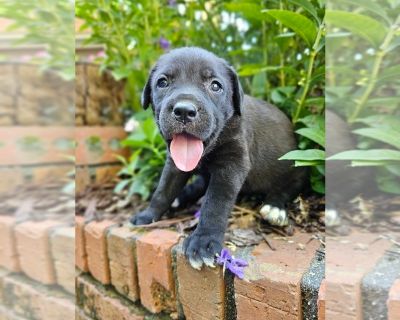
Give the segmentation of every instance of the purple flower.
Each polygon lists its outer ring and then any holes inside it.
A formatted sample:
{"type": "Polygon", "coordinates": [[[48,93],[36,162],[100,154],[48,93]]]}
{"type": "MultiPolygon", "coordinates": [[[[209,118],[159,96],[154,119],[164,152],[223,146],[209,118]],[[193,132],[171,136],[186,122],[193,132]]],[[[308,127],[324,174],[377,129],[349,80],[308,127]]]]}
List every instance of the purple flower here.
{"type": "Polygon", "coordinates": [[[170,42],[165,38],[164,37],[160,37],[159,42],[160,47],[164,50],[168,50],[170,47],[170,42]]]}
{"type": "Polygon", "coordinates": [[[177,1],[175,0],[168,0],[168,5],[172,7],[176,5],[177,1]]]}
{"type": "Polygon", "coordinates": [[[248,264],[245,260],[238,258],[234,258],[230,253],[228,249],[224,248],[223,248],[220,255],[218,256],[217,261],[218,264],[223,266],[224,272],[226,268],[227,269],[239,278],[243,280],[244,274],[244,268],[249,265],[248,264]]]}
{"type": "Polygon", "coordinates": [[[194,217],[198,219],[199,219],[201,214],[200,210],[198,210],[194,213],[194,217]]]}

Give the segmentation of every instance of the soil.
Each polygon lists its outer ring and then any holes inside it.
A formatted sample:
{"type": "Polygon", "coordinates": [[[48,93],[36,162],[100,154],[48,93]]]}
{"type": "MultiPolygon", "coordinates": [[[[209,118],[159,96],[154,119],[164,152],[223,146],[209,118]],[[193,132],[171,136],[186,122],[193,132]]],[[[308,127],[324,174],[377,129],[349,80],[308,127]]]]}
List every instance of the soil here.
{"type": "Polygon", "coordinates": [[[48,219],[53,219],[58,221],[62,221],[73,224],[75,204],[74,195],[68,194],[64,192],[65,184],[55,182],[42,184],[27,184],[21,185],[16,189],[9,192],[0,193],[0,215],[14,215],[18,222],[26,220],[40,221],[48,219]]]}
{"type": "MultiPolygon", "coordinates": [[[[268,235],[283,237],[291,236],[296,232],[303,232],[312,233],[311,238],[322,241],[325,229],[324,220],[325,201],[323,196],[312,195],[306,198],[298,197],[287,209],[289,216],[289,224],[285,227],[273,226],[263,220],[259,212],[262,205],[255,200],[251,199],[242,200],[235,206],[229,219],[229,224],[225,238],[226,246],[231,247],[241,247],[258,244],[264,240],[269,246],[268,235]]],[[[110,184],[92,185],[83,192],[77,195],[76,214],[85,216],[86,221],[109,219],[121,224],[126,224],[132,215],[146,208],[148,203],[143,201],[137,196],[127,199],[123,193],[118,195],[113,192],[114,185],[110,184]]],[[[200,202],[184,210],[168,214],[163,220],[145,226],[135,227],[144,229],[159,228],[171,228],[185,236],[194,229],[199,220],[193,215],[200,209],[200,202]]]]}

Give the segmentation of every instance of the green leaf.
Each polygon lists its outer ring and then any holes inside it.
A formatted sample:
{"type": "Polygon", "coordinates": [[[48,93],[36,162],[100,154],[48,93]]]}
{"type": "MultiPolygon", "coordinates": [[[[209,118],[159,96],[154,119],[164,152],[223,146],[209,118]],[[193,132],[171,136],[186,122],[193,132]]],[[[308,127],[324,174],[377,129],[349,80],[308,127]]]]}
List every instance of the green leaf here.
{"type": "Polygon", "coordinates": [[[154,122],[153,118],[149,118],[142,122],[141,127],[148,141],[153,142],[156,134],[158,133],[156,126],[154,122]]]}
{"type": "Polygon", "coordinates": [[[123,180],[119,182],[118,182],[114,189],[114,192],[117,193],[121,193],[126,187],[130,182],[132,180],[125,179],[127,180],[123,180]]]}
{"type": "Polygon", "coordinates": [[[377,181],[379,189],[385,192],[393,194],[400,194],[400,179],[397,177],[393,175],[388,172],[381,171],[377,176],[377,181]]]}
{"type": "Polygon", "coordinates": [[[249,20],[259,20],[261,21],[264,17],[262,13],[261,12],[261,8],[259,4],[252,2],[248,2],[243,1],[239,2],[234,2],[226,3],[224,4],[224,8],[228,11],[235,12],[239,13],[249,20]]]}
{"type": "Polygon", "coordinates": [[[325,153],[323,150],[315,149],[308,149],[306,150],[294,150],[287,153],[283,156],[278,159],[281,160],[297,160],[304,161],[306,160],[310,161],[315,160],[320,160],[324,161],[325,159],[325,153]]]}
{"type": "Polygon", "coordinates": [[[148,143],[146,141],[142,140],[136,140],[129,138],[127,138],[121,142],[122,146],[126,147],[130,147],[134,149],[142,148],[146,148],[148,145],[148,143]]]}
{"type": "Polygon", "coordinates": [[[289,2],[299,6],[312,15],[316,20],[316,21],[320,22],[317,11],[309,0],[289,0],[289,2]]]}
{"type": "Polygon", "coordinates": [[[117,68],[113,70],[112,69],[112,74],[117,81],[119,81],[128,77],[131,72],[131,70],[126,67],[119,67],[121,68],[117,68]]]}
{"type": "Polygon", "coordinates": [[[295,131],[297,133],[315,142],[321,146],[325,147],[325,134],[324,130],[316,128],[302,128],[295,131]]]}
{"type": "Polygon", "coordinates": [[[276,71],[282,68],[279,66],[264,66],[257,64],[247,64],[249,65],[244,65],[240,68],[238,72],[240,76],[244,76],[242,77],[255,75],[257,74],[268,71],[276,71]]]}
{"type": "Polygon", "coordinates": [[[291,29],[297,34],[304,39],[309,47],[312,47],[316,38],[317,33],[317,29],[314,23],[309,19],[303,15],[292,11],[284,10],[270,9],[261,11],[281,22],[282,24],[291,29]]]}
{"type": "Polygon", "coordinates": [[[381,17],[391,24],[391,20],[388,16],[386,10],[382,6],[377,3],[370,0],[340,0],[338,1],[353,4],[358,8],[362,8],[380,16],[381,17]]]}
{"type": "Polygon", "coordinates": [[[311,186],[314,191],[319,193],[324,194],[325,192],[325,181],[321,176],[313,175],[311,177],[311,186]]]}
{"type": "Polygon", "coordinates": [[[338,27],[348,30],[354,34],[360,36],[368,41],[377,48],[382,44],[387,32],[387,28],[378,21],[368,16],[356,13],[350,12],[332,10],[328,10],[325,15],[327,22],[338,27]]]}
{"type": "Polygon", "coordinates": [[[295,163],[295,167],[312,166],[320,166],[322,161],[318,160],[320,161],[304,161],[296,160],[295,163]]]}
{"type": "Polygon", "coordinates": [[[386,166],[387,164],[387,162],[383,161],[360,161],[356,160],[358,161],[352,161],[351,164],[352,167],[362,167],[379,166],[386,166]]]}
{"type": "Polygon", "coordinates": [[[392,107],[397,107],[400,103],[399,99],[396,95],[395,97],[383,97],[367,99],[369,100],[366,103],[367,106],[384,106],[385,108],[392,107]]]}
{"type": "Polygon", "coordinates": [[[400,149],[400,131],[398,130],[393,129],[393,128],[382,127],[380,128],[363,128],[352,131],[356,134],[371,138],[391,145],[395,147],[400,149]]]}
{"type": "Polygon", "coordinates": [[[377,81],[382,83],[388,80],[392,80],[399,79],[400,77],[400,65],[394,65],[394,66],[383,68],[380,72],[377,81]]]}
{"type": "Polygon", "coordinates": [[[265,73],[259,73],[255,75],[252,80],[251,91],[251,95],[257,97],[262,97],[265,92],[265,86],[267,81],[265,73]]]}
{"type": "Polygon", "coordinates": [[[400,165],[387,165],[386,168],[390,173],[400,177],[400,165]]]}
{"type": "Polygon", "coordinates": [[[150,192],[146,186],[141,179],[135,179],[129,188],[128,197],[130,197],[134,194],[139,194],[144,199],[142,200],[147,200],[150,194],[150,192]]]}
{"type": "Polygon", "coordinates": [[[123,165],[127,165],[127,159],[123,156],[116,154],[114,154],[115,158],[117,158],[123,165]]]}
{"type": "Polygon", "coordinates": [[[344,160],[377,161],[400,161],[400,151],[393,150],[389,149],[373,149],[369,150],[352,150],[346,151],[339,153],[327,158],[327,160],[344,160]]]}
{"type": "Polygon", "coordinates": [[[299,119],[298,122],[305,124],[307,127],[312,128],[318,128],[322,130],[325,130],[325,119],[323,116],[319,115],[309,115],[305,117],[299,119]]]}

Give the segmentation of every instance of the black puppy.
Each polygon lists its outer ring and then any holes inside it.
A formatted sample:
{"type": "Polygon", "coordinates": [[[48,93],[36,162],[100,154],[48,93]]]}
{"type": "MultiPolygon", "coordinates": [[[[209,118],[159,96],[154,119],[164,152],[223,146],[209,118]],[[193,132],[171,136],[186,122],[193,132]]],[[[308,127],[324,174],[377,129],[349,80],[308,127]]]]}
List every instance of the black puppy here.
{"type": "Polygon", "coordinates": [[[145,109],[151,104],[160,132],[168,144],[169,152],[159,184],[147,209],[131,218],[133,224],[146,224],[160,219],[169,209],[171,205],[181,192],[186,193],[185,197],[194,200],[206,194],[202,203],[200,220],[196,229],[184,242],[185,254],[194,268],[201,268],[202,264],[213,266],[215,255],[221,252],[228,217],[240,192],[265,195],[265,202],[282,209],[284,204],[299,193],[305,181],[305,174],[303,170],[295,169],[291,161],[278,161],[279,157],[296,148],[296,144],[291,123],[285,115],[275,107],[257,99],[244,95],[237,75],[226,61],[203,49],[190,47],[173,50],[161,57],[151,72],[142,96],[142,104],[145,109]],[[194,186],[184,188],[189,179],[195,173],[201,176],[194,186]]]}

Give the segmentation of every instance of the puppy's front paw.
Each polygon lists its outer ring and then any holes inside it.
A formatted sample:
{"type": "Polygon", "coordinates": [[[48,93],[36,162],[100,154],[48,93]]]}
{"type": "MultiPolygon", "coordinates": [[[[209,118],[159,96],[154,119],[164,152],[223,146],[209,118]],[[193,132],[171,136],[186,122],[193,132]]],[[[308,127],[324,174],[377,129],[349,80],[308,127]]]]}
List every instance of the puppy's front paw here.
{"type": "Polygon", "coordinates": [[[144,225],[149,224],[153,222],[154,216],[153,212],[147,209],[145,210],[140,212],[134,215],[130,218],[130,223],[132,223],[134,225],[144,225]]]}
{"type": "Polygon", "coordinates": [[[221,236],[209,233],[206,233],[195,230],[189,237],[185,239],[183,246],[186,257],[193,268],[200,270],[204,262],[204,264],[210,267],[215,267],[215,260],[216,254],[220,254],[222,248],[222,244],[223,234],[221,236]]]}

